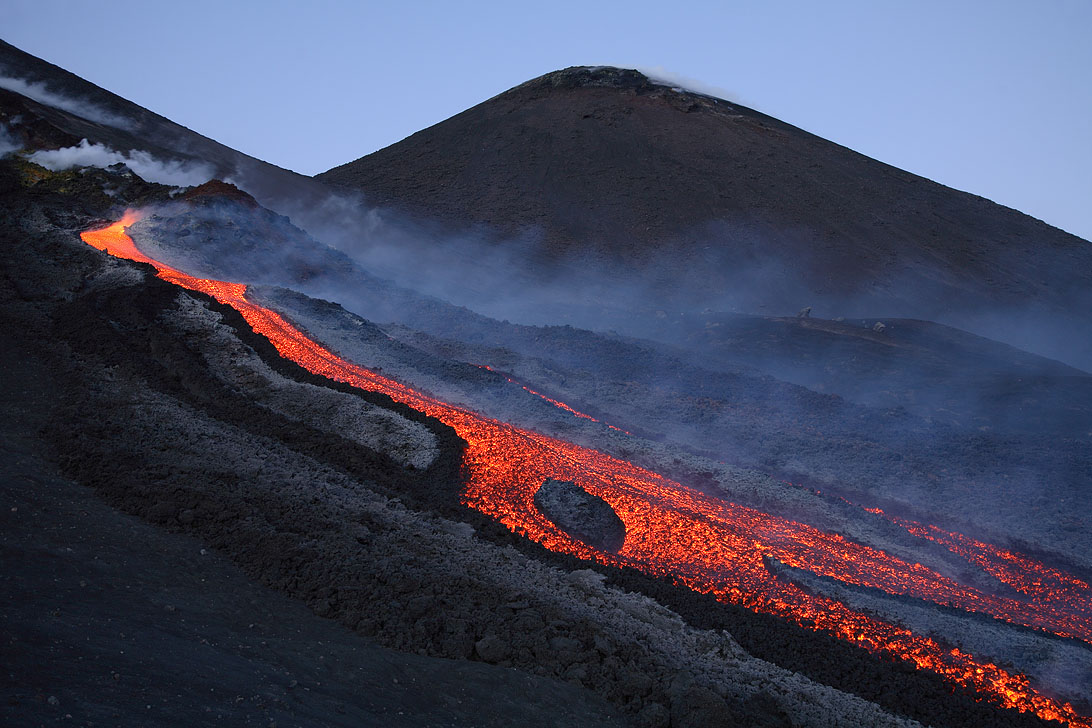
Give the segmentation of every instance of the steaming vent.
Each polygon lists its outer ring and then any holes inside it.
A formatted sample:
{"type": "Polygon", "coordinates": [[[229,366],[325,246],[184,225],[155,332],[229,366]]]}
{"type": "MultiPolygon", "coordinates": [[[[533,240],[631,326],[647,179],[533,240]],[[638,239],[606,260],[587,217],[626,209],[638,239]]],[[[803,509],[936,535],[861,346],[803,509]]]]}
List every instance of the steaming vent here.
{"type": "Polygon", "coordinates": [[[547,479],[534,495],[535,506],[556,525],[572,537],[594,548],[607,552],[617,553],[624,544],[626,532],[624,523],[606,501],[590,493],[571,481],[547,479]]]}

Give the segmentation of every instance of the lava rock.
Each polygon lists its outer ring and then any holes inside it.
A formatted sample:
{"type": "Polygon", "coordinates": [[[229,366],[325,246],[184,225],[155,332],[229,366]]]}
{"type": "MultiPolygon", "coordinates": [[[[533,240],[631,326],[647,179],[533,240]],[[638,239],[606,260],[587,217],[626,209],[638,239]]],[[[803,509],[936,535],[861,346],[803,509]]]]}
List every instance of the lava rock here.
{"type": "Polygon", "coordinates": [[[537,508],[559,527],[571,536],[599,550],[616,553],[623,545],[625,538],[625,525],[607,502],[570,481],[546,479],[533,498],[537,508]]]}
{"type": "Polygon", "coordinates": [[[647,728],[667,728],[670,724],[670,713],[668,709],[660,703],[653,702],[645,705],[637,715],[638,724],[647,728]]]}
{"type": "Polygon", "coordinates": [[[738,725],[737,718],[722,698],[709,688],[691,685],[672,696],[671,711],[671,725],[681,728],[711,728],[716,727],[731,728],[738,725]]]}
{"type": "Polygon", "coordinates": [[[509,645],[502,639],[494,635],[487,635],[475,643],[474,647],[477,654],[483,661],[490,663],[497,663],[507,658],[510,654],[509,645]]]}

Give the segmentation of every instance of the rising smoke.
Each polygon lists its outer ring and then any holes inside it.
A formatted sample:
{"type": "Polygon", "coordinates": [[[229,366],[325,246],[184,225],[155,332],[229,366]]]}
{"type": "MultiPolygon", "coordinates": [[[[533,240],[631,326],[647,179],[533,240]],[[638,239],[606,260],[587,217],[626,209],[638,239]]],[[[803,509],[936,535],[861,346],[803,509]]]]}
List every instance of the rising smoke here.
{"type": "MultiPolygon", "coordinates": [[[[541,230],[529,227],[517,234],[502,234],[482,226],[453,231],[397,211],[368,205],[366,199],[333,193],[319,203],[302,206],[287,200],[278,208],[317,239],[345,253],[365,269],[397,283],[497,319],[536,325],[564,323],[602,331],[613,330],[639,336],[652,336],[663,317],[716,312],[789,317],[810,305],[816,318],[883,319],[906,318],[936,321],[1092,372],[1092,342],[1085,313],[1092,307],[1092,292],[1066,284],[1047,289],[1037,305],[1018,300],[1005,304],[984,299],[980,289],[954,287],[950,282],[913,269],[861,280],[855,287],[845,280],[834,285],[821,274],[832,262],[820,259],[823,243],[811,230],[772,227],[755,222],[699,224],[678,237],[705,243],[676,246],[671,240],[642,252],[638,259],[624,259],[594,249],[556,254],[541,230]],[[776,250],[796,250],[794,259],[785,259],[776,250]],[[691,251],[688,258],[680,257],[679,248],[691,251]]],[[[1080,271],[1043,271],[1047,280],[1067,281],[1080,271]]],[[[1027,262],[996,259],[998,267],[1021,271],[1027,262]]]]}
{"type": "Polygon", "coordinates": [[[670,241],[642,252],[638,259],[623,259],[595,250],[573,251],[557,256],[541,231],[530,227],[518,234],[504,235],[483,226],[452,230],[393,210],[369,205],[364,198],[342,192],[301,205],[290,199],[278,201],[277,208],[314,237],[349,256],[364,269],[402,285],[497,319],[536,325],[564,323],[602,331],[611,330],[638,336],[652,336],[667,318],[715,312],[788,317],[809,306],[817,318],[873,319],[909,318],[931,320],[968,331],[1092,371],[1092,338],[1079,334],[1088,327],[1080,318],[1092,303],[1092,294],[1082,290],[1053,292],[1070,302],[1052,310],[986,303],[971,289],[958,300],[948,282],[911,271],[865,280],[855,288],[844,282],[834,285],[809,271],[821,271],[830,262],[811,258],[824,249],[822,240],[806,229],[775,228],[755,222],[710,222],[680,234],[680,238],[705,243],[676,246],[670,241]],[[796,257],[786,261],[775,250],[796,250],[796,257]],[[678,254],[679,246],[692,252],[685,259],[678,254]]]}
{"type": "Polygon", "coordinates": [[[0,124],[0,159],[21,149],[22,145],[16,138],[9,128],[4,124],[0,124]]]}
{"type": "Polygon", "coordinates": [[[0,74],[0,88],[15,92],[43,104],[63,110],[90,121],[120,129],[133,130],[133,124],[130,120],[106,110],[86,100],[70,97],[52,90],[42,83],[30,82],[20,78],[0,74]]]}
{"type": "Polygon", "coordinates": [[[209,180],[214,174],[212,167],[204,163],[175,160],[160,161],[144,150],[134,150],[123,154],[104,145],[91,143],[84,138],[79,145],[53,150],[39,150],[28,156],[29,160],[53,171],[65,170],[75,167],[94,167],[105,168],[121,162],[146,181],[181,187],[198,185],[209,180]]]}
{"type": "Polygon", "coordinates": [[[653,83],[685,91],[689,91],[704,95],[738,103],[743,103],[737,94],[722,87],[714,85],[670,71],[660,66],[635,66],[634,68],[646,76],[653,83]]]}

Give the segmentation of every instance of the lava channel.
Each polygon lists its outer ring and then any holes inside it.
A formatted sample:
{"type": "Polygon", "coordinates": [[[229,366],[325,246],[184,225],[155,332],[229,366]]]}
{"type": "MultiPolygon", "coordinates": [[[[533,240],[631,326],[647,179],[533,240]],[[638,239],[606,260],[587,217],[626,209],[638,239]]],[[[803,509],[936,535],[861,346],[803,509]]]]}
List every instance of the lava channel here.
{"type": "MultiPolygon", "coordinates": [[[[85,242],[112,255],[154,265],[162,279],[207,294],[239,311],[253,329],[268,338],[283,356],[322,376],[364,389],[382,392],[451,426],[468,443],[463,457],[467,478],[463,502],[551,549],[606,564],[633,567],[653,575],[672,575],[694,590],[760,612],[774,614],[811,629],[835,635],[870,651],[890,654],[976,690],[995,705],[1092,728],[1092,716],[1080,714],[1070,703],[1044,695],[1022,674],[1012,673],[993,663],[806,590],[773,574],[766,566],[767,559],[853,584],[931,601],[1092,643],[1092,624],[1086,602],[1077,609],[1051,587],[1065,581],[1044,565],[1027,559],[1020,568],[1039,573],[1039,587],[1028,587],[1029,601],[993,596],[957,582],[928,568],[798,522],[707,496],[655,473],[610,456],[450,405],[337,356],[277,314],[246,299],[246,285],[193,277],[142,254],[124,229],[140,216],[130,210],[120,222],[80,235],[85,242]],[[610,504],[626,525],[624,546],[614,555],[597,551],[563,532],[534,507],[533,494],[546,478],[572,481],[610,504]]],[[[1000,550],[977,549],[969,542],[958,542],[1001,570],[1010,563],[1000,550]]]]}

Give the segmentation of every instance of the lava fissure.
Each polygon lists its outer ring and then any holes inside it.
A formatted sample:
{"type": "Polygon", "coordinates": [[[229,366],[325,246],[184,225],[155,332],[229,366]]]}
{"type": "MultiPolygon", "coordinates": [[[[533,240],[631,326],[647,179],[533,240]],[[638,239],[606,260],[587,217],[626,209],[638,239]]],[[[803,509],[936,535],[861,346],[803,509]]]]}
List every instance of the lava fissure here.
{"type": "Polygon", "coordinates": [[[501,375],[510,383],[520,386],[523,390],[532,395],[537,397],[558,408],[569,413],[578,418],[585,419],[595,423],[604,425],[610,429],[632,436],[632,433],[614,425],[602,421],[585,413],[581,412],[566,404],[558,400],[551,398],[540,392],[534,390],[501,372],[499,372],[488,365],[478,365],[479,367],[501,375]]]}
{"type": "Polygon", "coordinates": [[[669,574],[693,590],[827,632],[872,651],[888,653],[983,693],[999,706],[1092,728],[1092,717],[1080,713],[1069,703],[1042,695],[1024,675],[1010,673],[998,665],[808,591],[774,574],[766,565],[767,559],[852,584],[919,598],[1092,643],[1092,616],[1088,610],[1088,584],[1023,556],[921,524],[906,524],[911,533],[937,541],[1018,589],[1028,601],[992,596],[924,567],[804,524],[705,495],[643,468],[599,452],[518,427],[443,402],[337,356],[272,311],[246,299],[246,285],[193,277],[142,254],[124,230],[140,216],[129,211],[122,220],[104,229],[82,233],[83,241],[116,256],[151,264],[163,279],[206,294],[238,310],[254,331],[266,337],[282,355],[314,373],[367,390],[382,392],[451,426],[468,443],[463,460],[468,479],[462,502],[550,549],[618,567],[634,567],[654,575],[669,574]],[[625,543],[616,555],[596,550],[566,534],[536,508],[532,496],[546,478],[570,481],[611,505],[625,525],[625,543]]]}

